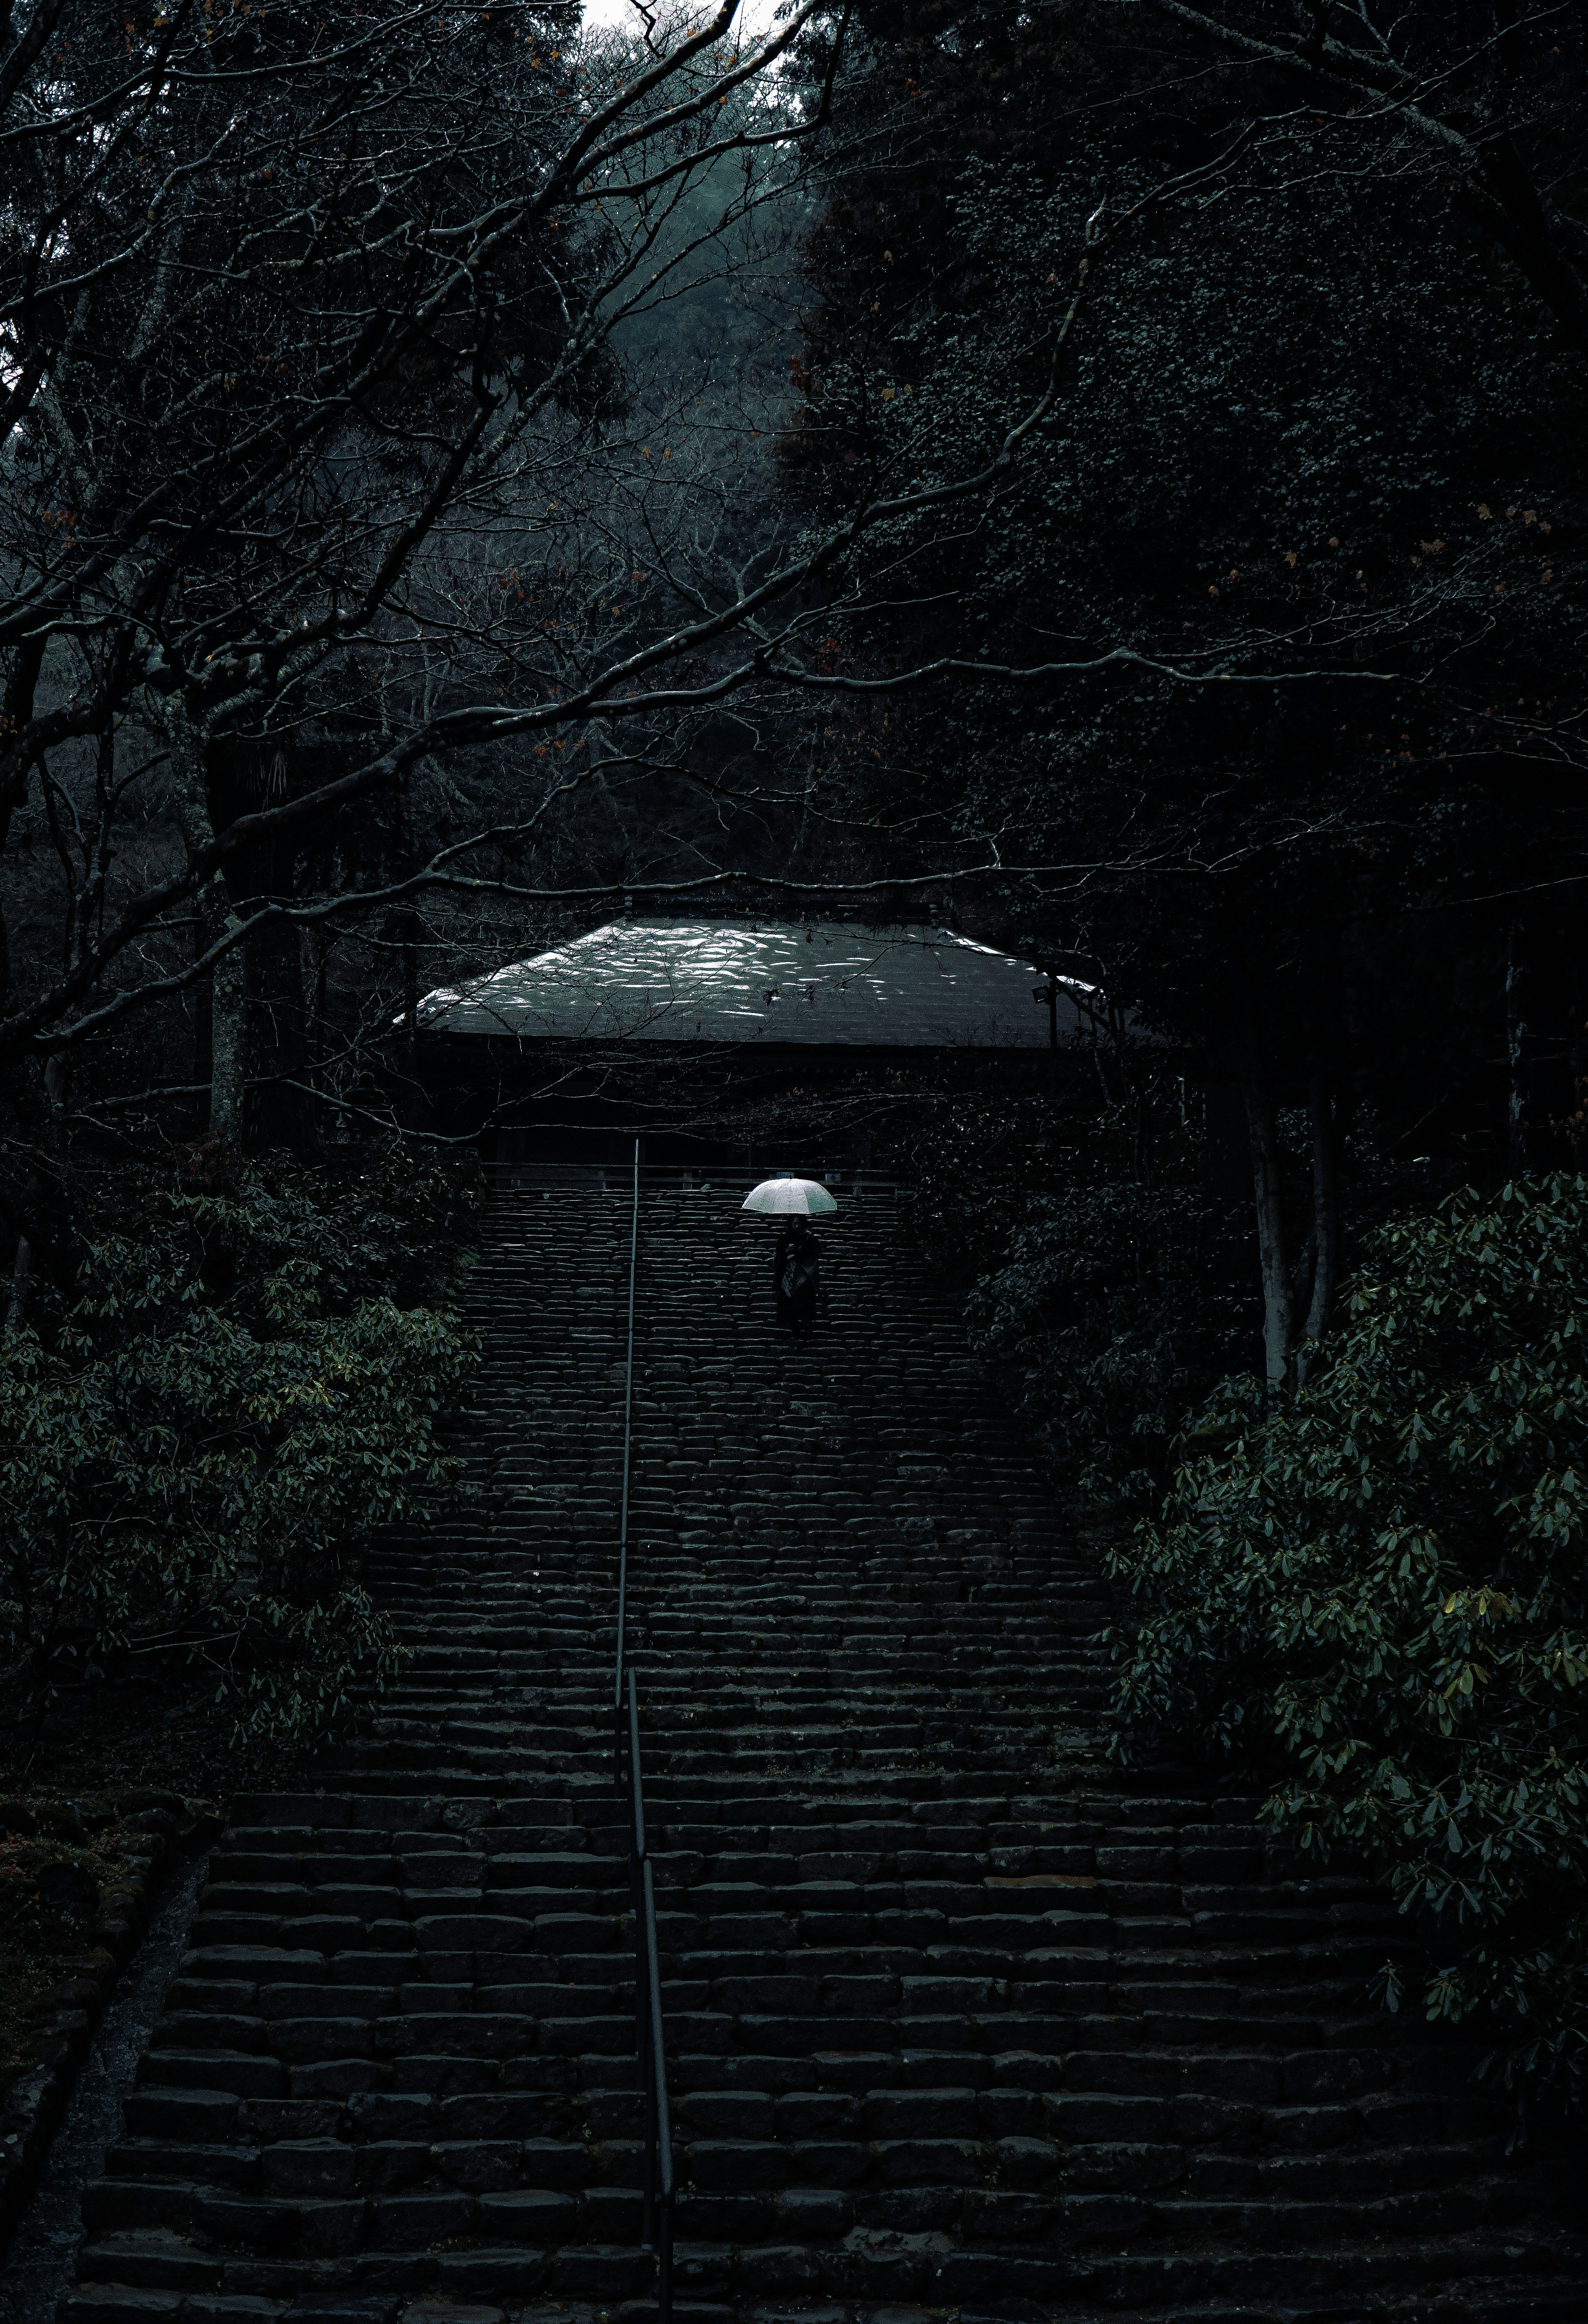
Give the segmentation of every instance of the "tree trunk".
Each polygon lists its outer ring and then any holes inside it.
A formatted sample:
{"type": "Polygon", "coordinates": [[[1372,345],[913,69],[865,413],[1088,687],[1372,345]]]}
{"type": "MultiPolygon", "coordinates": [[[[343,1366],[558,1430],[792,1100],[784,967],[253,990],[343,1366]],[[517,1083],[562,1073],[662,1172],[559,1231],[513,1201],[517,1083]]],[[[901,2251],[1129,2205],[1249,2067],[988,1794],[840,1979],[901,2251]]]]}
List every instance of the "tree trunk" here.
{"type": "MultiPolygon", "coordinates": [[[[196,1135],[203,1135],[208,1114],[208,1096],[212,1070],[212,996],[210,980],[207,974],[197,982],[194,991],[193,1049],[191,1077],[195,1093],[196,1135]]],[[[196,913],[193,939],[195,962],[207,949],[202,915],[196,913]]]]}
{"type": "Polygon", "coordinates": [[[1203,1181],[1209,1197],[1227,1212],[1243,1211],[1251,1184],[1250,1139],[1242,1099],[1242,1086],[1226,1059],[1220,1072],[1205,1083],[1203,1092],[1203,1181]]]}
{"type": "Polygon", "coordinates": [[[20,1234],[17,1240],[3,1334],[4,1338],[10,1339],[19,1330],[23,1318],[27,1287],[31,1268],[32,1246],[26,1234],[20,1234]]]}
{"type": "Polygon", "coordinates": [[[312,1149],[315,1131],[312,1101],[305,1094],[309,1078],[309,1051],[300,932],[291,923],[272,918],[255,931],[249,946],[250,1078],[254,1089],[250,1109],[253,1144],[263,1148],[283,1147],[300,1154],[312,1149]]]}
{"type": "MultiPolygon", "coordinates": [[[[400,1067],[403,1084],[398,1105],[398,1118],[402,1127],[412,1131],[421,1127],[425,1111],[424,1097],[419,1073],[420,916],[411,902],[406,902],[399,916],[402,988],[402,1036],[400,1067]]],[[[398,848],[402,875],[411,876],[415,869],[411,821],[411,773],[405,770],[398,789],[398,848]]]]}
{"type": "Polygon", "coordinates": [[[418,1009],[420,995],[419,947],[419,918],[417,913],[410,909],[402,915],[402,945],[403,991],[403,1034],[402,1057],[403,1088],[401,1109],[402,1124],[410,1130],[420,1128],[425,1112],[424,1095],[419,1073],[419,1038],[418,1009]]]}
{"type": "Polygon", "coordinates": [[[1567,1038],[1565,1046],[1566,1114],[1564,1139],[1566,1168],[1580,1175],[1588,1169],[1588,976],[1579,944],[1574,941],[1569,947],[1566,974],[1567,1038]]]}
{"type": "Polygon", "coordinates": [[[69,1053],[58,1049],[50,1055],[44,1070],[46,1148],[53,1162],[55,1176],[54,1204],[69,1233],[75,1233],[75,1222],[78,1213],[78,1185],[63,1116],[70,1095],[72,1064],[69,1053]]]}
{"type": "Polygon", "coordinates": [[[1294,1329],[1294,1290],[1286,1255],[1278,1142],[1273,1102],[1266,1085],[1253,1072],[1247,1074],[1242,1084],[1251,1160],[1263,1296],[1265,1372],[1269,1393],[1281,1394],[1291,1382],[1294,1329]]]}
{"type": "Polygon", "coordinates": [[[1338,1197],[1338,1123],[1334,1094],[1327,1074],[1316,1065],[1310,1077],[1309,1096],[1312,1132],[1313,1222],[1312,1237],[1313,1268],[1311,1296],[1296,1360],[1297,1385],[1304,1385],[1330,1319],[1338,1276],[1340,1233],[1338,1197]]]}
{"type": "Polygon", "coordinates": [[[1510,1168],[1514,1178],[1530,1175],[1529,1130],[1532,1108],[1533,974],[1525,927],[1520,920],[1512,920],[1509,931],[1505,991],[1506,1002],[1508,1075],[1508,1147],[1510,1168]]]}
{"type": "MultiPolygon", "coordinates": [[[[244,1139],[244,1113],[247,1073],[245,964],[242,944],[236,942],[216,964],[211,973],[209,1136],[226,1152],[241,1152],[244,1139]]],[[[227,900],[222,913],[217,897],[205,918],[205,929],[210,942],[241,924],[227,900]]]]}
{"type": "Polygon", "coordinates": [[[42,1133],[34,1148],[35,1165],[27,1174],[22,1208],[6,1200],[3,1213],[17,1234],[0,1339],[10,1339],[24,1322],[29,1286],[35,1273],[47,1275],[62,1293],[69,1296],[76,1278],[79,1237],[78,1191],[63,1115],[69,1097],[72,1067],[69,1054],[60,1050],[51,1053],[44,1066],[42,1133]]]}
{"type": "Polygon", "coordinates": [[[329,939],[322,928],[308,940],[312,947],[314,972],[312,993],[308,1010],[309,1020],[309,1066],[312,1086],[323,1096],[326,1087],[324,1073],[327,1047],[328,973],[330,946],[329,939]]]}
{"type": "MultiPolygon", "coordinates": [[[[217,961],[207,981],[208,996],[208,1077],[210,1084],[208,1134],[228,1152],[242,1150],[246,1064],[245,963],[240,941],[217,961]]],[[[204,740],[179,693],[164,706],[178,820],[189,863],[214,839],[204,740]]],[[[197,893],[196,905],[201,950],[207,952],[225,935],[241,927],[223,875],[217,870],[197,893]]]]}
{"type": "Polygon", "coordinates": [[[1519,915],[1510,926],[1506,977],[1509,1162],[1513,1177],[1536,1177],[1574,1167],[1577,1150],[1579,1096],[1575,1079],[1578,1029],[1570,942],[1548,915],[1519,915]]]}
{"type": "Polygon", "coordinates": [[[1037,964],[1045,982],[1033,989],[1033,999],[1046,1002],[1048,1017],[1049,1078],[1052,1086],[1057,1090],[1060,1081],[1060,1065],[1058,1034],[1058,982],[1057,970],[1043,964],[1039,959],[1037,964]]]}

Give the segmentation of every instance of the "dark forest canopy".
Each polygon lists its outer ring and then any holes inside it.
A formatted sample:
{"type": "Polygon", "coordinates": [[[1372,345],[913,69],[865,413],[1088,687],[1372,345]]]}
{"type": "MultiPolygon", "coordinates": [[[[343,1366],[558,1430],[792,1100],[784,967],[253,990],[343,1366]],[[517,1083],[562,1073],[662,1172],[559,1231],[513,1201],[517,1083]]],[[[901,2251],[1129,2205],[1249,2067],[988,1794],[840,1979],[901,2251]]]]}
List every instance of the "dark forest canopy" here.
{"type": "Polygon", "coordinates": [[[1339,1262],[1338,1150],[1353,1120],[1431,1156],[1429,1185],[1572,1157],[1582,1001],[1574,908],[1581,870],[1582,43],[1569,12],[1075,0],[1039,8],[942,5],[586,22],[571,6],[293,12],[155,5],[115,25],[62,0],[8,18],[0,86],[12,189],[4,217],[0,1049],[8,1083],[10,1235],[70,1246],[51,1154],[70,1129],[312,1149],[335,1121],[413,1111],[414,995],[603,916],[617,896],[944,909],[1054,965],[1085,966],[1195,1063],[1207,1153],[1239,1144],[1256,1168],[1269,1360],[1286,1373],[1327,1315],[1339,1262]],[[1290,1111],[1307,1115],[1316,1203],[1288,1220],[1279,1188],[1290,1111]]]}
{"type": "Polygon", "coordinates": [[[1071,868],[1007,886],[1002,927],[1048,961],[1081,963],[1196,1054],[1255,1170],[1271,1375],[1285,1378],[1329,1313],[1337,1270],[1340,1142],[1375,1117],[1397,1197],[1417,1155],[1426,1190],[1574,1157],[1585,1008],[1577,923],[1583,678],[1580,33],[1566,12],[1122,5],[879,10],[838,107],[893,118],[893,134],[841,173],[809,251],[817,300],[787,460],[823,511],[844,505],[909,443],[948,447],[1002,424],[1041,365],[1090,234],[1104,243],[1053,413],[997,496],[945,542],[901,525],[888,540],[888,615],[857,597],[840,632],[862,702],[871,664],[892,657],[898,698],[866,711],[872,754],[859,798],[970,847],[994,839],[1003,862],[1071,868]],[[1293,1109],[1312,1215],[1285,1217],[1282,1113],[1293,1109]],[[914,677],[940,655],[953,662],[952,712],[914,677]]]}

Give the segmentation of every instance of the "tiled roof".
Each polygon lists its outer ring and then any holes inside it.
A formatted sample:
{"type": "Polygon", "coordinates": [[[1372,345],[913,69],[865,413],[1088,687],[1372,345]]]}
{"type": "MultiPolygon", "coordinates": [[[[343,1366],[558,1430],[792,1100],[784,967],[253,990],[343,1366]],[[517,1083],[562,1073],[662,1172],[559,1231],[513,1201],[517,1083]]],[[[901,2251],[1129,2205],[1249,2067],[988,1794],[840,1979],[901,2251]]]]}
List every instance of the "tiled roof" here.
{"type": "MultiPolygon", "coordinates": [[[[710,923],[636,919],[614,922],[546,954],[427,996],[419,1007],[421,1025],[449,1033],[515,1038],[1040,1049],[1050,1041],[1046,982],[1036,967],[948,931],[919,925],[873,931],[842,924],[710,923]]],[[[1058,1031],[1062,1044],[1086,1037],[1088,986],[1060,982],[1058,1031]]]]}

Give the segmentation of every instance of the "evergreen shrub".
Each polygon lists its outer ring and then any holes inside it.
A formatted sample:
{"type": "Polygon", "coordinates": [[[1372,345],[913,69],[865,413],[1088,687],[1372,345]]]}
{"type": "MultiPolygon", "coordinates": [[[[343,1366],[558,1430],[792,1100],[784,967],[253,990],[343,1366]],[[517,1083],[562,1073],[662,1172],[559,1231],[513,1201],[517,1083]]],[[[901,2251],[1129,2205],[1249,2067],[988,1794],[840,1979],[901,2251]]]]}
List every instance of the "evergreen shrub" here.
{"type": "Polygon", "coordinates": [[[1090,1521],[1147,1506],[1164,1490],[1173,1466],[1172,1446],[1187,1416],[1232,1360],[1242,1323],[1242,1300],[1233,1293],[1230,1216],[1202,1189],[1200,1149],[1170,1090],[1144,1095],[1140,1112],[1152,1119],[1151,1184],[1139,1175],[1144,1156],[1127,1107],[1048,1098],[963,1101],[940,1105],[911,1155],[912,1216],[917,1234],[938,1262],[969,1283],[966,1311],[974,1344],[995,1364],[1064,1500],[1090,1521]]]}
{"type": "MultiPolygon", "coordinates": [[[[1111,1560],[1140,1607],[1140,1620],[1111,1631],[1125,1753],[1155,1738],[1267,1761],[1273,1779],[1265,1818],[1272,1831],[1321,1858],[1344,1847],[1388,1883],[1406,1914],[1427,2017],[1485,2025],[1504,2075],[1576,2084],[1588,2054],[1588,1573],[1583,1526],[1588,1518],[1588,1182],[1579,1177],[1452,1197],[1436,1213],[1392,1222],[1373,1232],[1325,1367],[1289,1404],[1269,1406],[1255,1380],[1233,1383],[1192,1431],[1163,1512],[1111,1560]]],[[[1385,1999],[1399,2005],[1408,1972],[1392,1961],[1381,1974],[1385,1999]]]]}
{"type": "Polygon", "coordinates": [[[1211,1261],[1224,1225],[1220,1213],[1195,1186],[1150,1187],[1118,1182],[1072,1185],[1030,1197],[998,1264],[981,1277],[966,1303],[973,1333],[982,1351],[1013,1368],[1017,1404],[1057,1486],[1079,1505],[1099,1514],[1157,1497],[1169,1475],[1173,1443],[1188,1408],[1217,1370],[1240,1318],[1211,1261]]]}
{"type": "Polygon", "coordinates": [[[358,1582],[358,1552],[375,1529],[421,1515],[451,1474],[438,1441],[437,1419],[476,1359],[473,1340],[446,1306],[416,1304],[412,1296],[435,1244],[457,1231],[457,1194],[441,1176],[392,1156],[362,1177],[343,1182],[275,1161],[243,1169],[230,1185],[194,1193],[148,1187],[88,1216],[74,1297],[46,1292],[32,1322],[0,1346],[0,1642],[9,1693],[42,1708],[60,1688],[198,1660],[237,1706],[242,1732],[257,1742],[301,1746],[344,1717],[359,1692],[384,1684],[401,1657],[392,1628],[358,1582]]]}

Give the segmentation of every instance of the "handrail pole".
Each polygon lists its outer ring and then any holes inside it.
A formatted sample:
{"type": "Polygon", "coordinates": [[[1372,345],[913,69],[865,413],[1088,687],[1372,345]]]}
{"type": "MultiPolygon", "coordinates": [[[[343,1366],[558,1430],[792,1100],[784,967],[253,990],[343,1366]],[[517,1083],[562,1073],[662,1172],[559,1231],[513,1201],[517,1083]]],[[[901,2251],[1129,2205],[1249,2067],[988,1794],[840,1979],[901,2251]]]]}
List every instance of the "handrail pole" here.
{"type": "Polygon", "coordinates": [[[651,2178],[660,2177],[659,2199],[649,2203],[651,2236],[659,2258],[658,2293],[660,2324],[669,2324],[671,2309],[672,2236],[674,2181],[669,2107],[666,2084],[665,2052],[660,2006],[660,1980],[652,1868],[648,1857],[641,1867],[644,1894],[649,1981],[651,1998],[650,2082],[652,2093],[651,2178]]]}
{"type": "Polygon", "coordinates": [[[658,2310],[660,2324],[670,2324],[672,2307],[673,2231],[675,2184],[661,2005],[661,1985],[653,1872],[645,1826],[636,1674],[631,1666],[627,1674],[628,1751],[630,1776],[631,1831],[630,1856],[636,1935],[636,2045],[643,2076],[646,2126],[642,2247],[655,2254],[658,2263],[658,2310]]]}
{"type": "MultiPolygon", "coordinates": [[[[651,2042],[646,2039],[643,2063],[646,2107],[646,2163],[643,2200],[642,2248],[654,2253],[656,2246],[657,2172],[657,2094],[654,2060],[651,2042]]],[[[646,2034],[651,2029],[650,2016],[647,2011],[646,2034]]]]}
{"type": "Polygon", "coordinates": [[[643,1938],[643,1908],[640,1866],[635,1862],[632,1883],[635,1932],[635,2055],[642,2065],[645,2058],[649,2020],[647,1983],[643,1938]]]}
{"type": "Polygon", "coordinates": [[[628,1674],[628,1711],[631,1797],[630,1862],[635,1936],[635,1970],[636,2055],[643,2065],[647,2053],[649,1990],[644,1934],[642,1870],[647,1853],[640,1757],[636,1677],[632,1666],[628,1674]]]}
{"type": "Polygon", "coordinates": [[[633,1153],[632,1201],[623,1431],[623,1443],[614,1712],[614,1788],[621,1793],[623,1783],[623,1683],[624,1667],[628,1525],[630,1499],[634,1325],[639,1210],[641,1139],[636,1136],[633,1153]]]}
{"type": "Polygon", "coordinates": [[[644,1862],[649,1855],[645,1828],[641,1767],[636,1674],[631,1666],[628,1672],[628,1720],[631,1764],[631,1845],[637,1867],[644,1862]]]}
{"type": "Polygon", "coordinates": [[[662,2158],[662,2183],[664,2194],[670,2200],[672,2189],[670,2114],[666,2088],[663,2034],[660,2005],[660,1981],[652,1868],[648,1858],[642,1868],[646,1923],[646,1936],[651,1985],[656,2006],[651,2014],[652,2061],[656,2070],[656,2084],[659,2142],[662,2158]]]}

